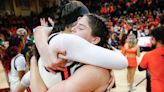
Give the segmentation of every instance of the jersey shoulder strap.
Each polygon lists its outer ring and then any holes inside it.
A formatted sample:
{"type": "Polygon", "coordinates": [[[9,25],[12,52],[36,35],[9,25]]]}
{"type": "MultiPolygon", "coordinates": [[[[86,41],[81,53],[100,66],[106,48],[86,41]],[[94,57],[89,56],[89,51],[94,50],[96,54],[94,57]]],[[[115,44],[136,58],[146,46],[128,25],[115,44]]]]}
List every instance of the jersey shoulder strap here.
{"type": "Polygon", "coordinates": [[[14,67],[17,72],[17,69],[15,63],[16,59],[20,56],[22,56],[22,54],[18,55],[17,55],[14,60],[14,67]]]}
{"type": "Polygon", "coordinates": [[[58,32],[56,33],[51,34],[49,38],[48,39],[48,44],[49,44],[52,38],[61,33],[58,32]]]}

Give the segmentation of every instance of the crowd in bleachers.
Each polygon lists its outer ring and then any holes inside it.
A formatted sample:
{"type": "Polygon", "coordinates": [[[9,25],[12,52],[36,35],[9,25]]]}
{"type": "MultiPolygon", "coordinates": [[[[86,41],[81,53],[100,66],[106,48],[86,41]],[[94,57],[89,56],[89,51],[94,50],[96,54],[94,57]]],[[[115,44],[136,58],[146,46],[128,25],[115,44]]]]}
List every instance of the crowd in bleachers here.
{"type": "Polygon", "coordinates": [[[130,31],[137,31],[137,33],[135,33],[137,37],[143,36],[147,36],[149,35],[149,31],[155,27],[159,26],[160,22],[160,17],[163,13],[162,1],[158,0],[101,0],[101,2],[99,3],[92,3],[94,2],[98,2],[98,0],[92,1],[94,0],[90,0],[86,1],[82,1],[89,7],[91,11],[99,14],[105,17],[106,17],[107,20],[109,20],[109,25],[111,29],[113,32],[112,45],[116,47],[124,43],[124,39],[126,39],[126,35],[130,33],[130,31]]]}

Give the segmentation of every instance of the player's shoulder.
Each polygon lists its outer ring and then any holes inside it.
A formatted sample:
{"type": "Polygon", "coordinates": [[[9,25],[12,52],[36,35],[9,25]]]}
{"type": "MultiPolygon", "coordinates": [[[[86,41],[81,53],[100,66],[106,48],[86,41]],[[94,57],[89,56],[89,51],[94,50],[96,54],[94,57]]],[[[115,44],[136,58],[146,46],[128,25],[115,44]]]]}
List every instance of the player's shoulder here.
{"type": "Polygon", "coordinates": [[[157,53],[156,49],[146,52],[144,56],[148,57],[149,58],[153,56],[157,53]]]}

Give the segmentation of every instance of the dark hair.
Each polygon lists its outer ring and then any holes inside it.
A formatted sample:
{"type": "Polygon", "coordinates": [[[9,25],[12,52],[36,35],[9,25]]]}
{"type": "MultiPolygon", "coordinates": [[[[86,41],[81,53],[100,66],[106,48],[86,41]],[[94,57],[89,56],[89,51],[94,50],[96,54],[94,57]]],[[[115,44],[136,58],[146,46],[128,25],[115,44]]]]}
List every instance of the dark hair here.
{"type": "Polygon", "coordinates": [[[10,37],[9,40],[9,47],[7,49],[7,53],[10,58],[11,58],[18,54],[19,52],[18,48],[19,50],[20,46],[21,42],[22,44],[23,38],[23,37],[19,35],[14,35],[10,37]]]}
{"type": "Polygon", "coordinates": [[[96,45],[98,45],[106,48],[110,48],[110,44],[109,46],[108,41],[111,36],[111,30],[110,32],[108,24],[106,20],[106,19],[100,16],[93,14],[89,14],[85,16],[89,17],[88,18],[88,22],[92,30],[92,34],[93,36],[97,36],[101,38],[100,42],[96,45]]]}
{"type": "Polygon", "coordinates": [[[11,46],[13,47],[9,47],[7,50],[7,53],[10,58],[11,58],[17,55],[18,53],[18,47],[16,46],[11,46]]]}
{"type": "Polygon", "coordinates": [[[89,10],[88,9],[82,2],[78,1],[70,1],[66,3],[63,3],[66,5],[62,5],[59,9],[58,12],[59,10],[58,16],[60,16],[56,19],[54,20],[57,20],[58,24],[57,22],[55,26],[54,24],[54,29],[55,33],[57,29],[58,30],[60,31],[66,29],[64,28],[75,22],[77,19],[79,17],[89,13],[89,10]]]}
{"type": "Polygon", "coordinates": [[[87,7],[81,2],[79,1],[72,1],[68,3],[67,3],[63,9],[62,8],[61,18],[63,18],[64,22],[64,23],[66,26],[70,24],[71,24],[76,21],[78,17],[82,16],[89,13],[89,11],[87,7]]]}
{"type": "Polygon", "coordinates": [[[156,28],[152,30],[151,30],[150,34],[157,40],[155,41],[162,42],[160,43],[164,44],[164,26],[161,26],[156,28]]]}
{"type": "Polygon", "coordinates": [[[22,36],[20,35],[16,35],[18,34],[11,36],[9,39],[9,47],[16,46],[18,46],[18,48],[23,40],[22,36]]]}

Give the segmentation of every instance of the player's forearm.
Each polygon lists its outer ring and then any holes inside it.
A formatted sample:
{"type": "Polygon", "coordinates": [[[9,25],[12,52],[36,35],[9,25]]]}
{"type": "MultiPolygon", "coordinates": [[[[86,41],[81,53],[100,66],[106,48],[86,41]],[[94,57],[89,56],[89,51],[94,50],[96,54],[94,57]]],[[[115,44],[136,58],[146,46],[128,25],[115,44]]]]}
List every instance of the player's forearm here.
{"type": "Polygon", "coordinates": [[[33,57],[32,56],[31,63],[31,69],[30,82],[31,83],[30,86],[32,92],[47,92],[47,88],[44,83],[42,79],[41,78],[40,73],[39,75],[39,70],[37,64],[38,63],[34,60],[37,60],[33,57]]]}
{"type": "Polygon", "coordinates": [[[47,27],[44,27],[41,26],[37,27],[35,32],[34,33],[34,37],[36,46],[40,55],[44,62],[44,63],[47,63],[47,65],[45,64],[47,67],[48,63],[50,66],[51,63],[55,63],[55,62],[57,59],[57,57],[55,53],[52,49],[48,44],[47,39],[48,41],[48,37],[49,33],[48,35],[49,30],[51,30],[47,27]],[[48,29],[48,32],[47,31],[48,29]]]}
{"type": "Polygon", "coordinates": [[[42,55],[42,53],[47,49],[44,49],[48,47],[47,38],[48,40],[48,34],[44,29],[44,27],[42,27],[38,26],[40,27],[35,28],[34,37],[36,46],[38,50],[40,55],[42,55]]]}

